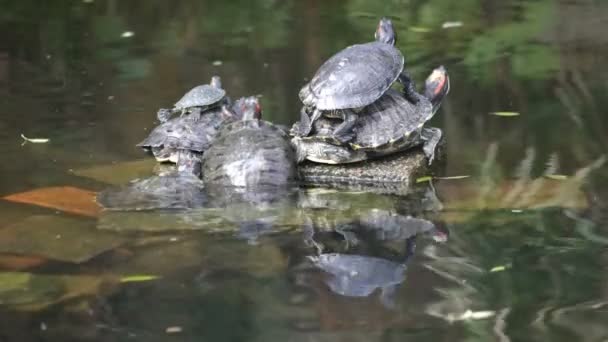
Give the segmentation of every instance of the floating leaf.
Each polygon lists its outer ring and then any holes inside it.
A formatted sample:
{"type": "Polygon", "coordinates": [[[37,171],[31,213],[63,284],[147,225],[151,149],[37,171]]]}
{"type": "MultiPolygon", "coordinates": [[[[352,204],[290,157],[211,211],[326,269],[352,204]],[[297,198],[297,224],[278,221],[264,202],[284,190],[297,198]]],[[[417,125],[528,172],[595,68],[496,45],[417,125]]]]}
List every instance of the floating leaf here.
{"type": "Polygon", "coordinates": [[[147,158],[145,159],[109,164],[82,169],[73,170],[73,174],[82,177],[90,178],[105,183],[118,185],[120,184],[124,184],[134,179],[139,178],[149,177],[152,173],[153,168],[158,164],[153,158],[147,158]]]}
{"type": "Polygon", "coordinates": [[[23,135],[25,134],[21,134],[21,138],[25,141],[24,142],[36,143],[40,144],[43,143],[47,143],[51,140],[50,139],[44,138],[29,138],[25,136],[23,135]]]}
{"type": "Polygon", "coordinates": [[[432,180],[432,176],[424,176],[416,179],[416,183],[430,182],[432,180]]]}
{"type": "Polygon", "coordinates": [[[544,176],[546,178],[554,180],[567,180],[569,177],[567,175],[555,174],[548,174],[544,176]]]}
{"type": "Polygon", "coordinates": [[[140,282],[144,282],[158,279],[159,277],[160,276],[152,275],[132,275],[128,276],[125,276],[119,279],[121,283],[140,282]]]}
{"type": "Polygon", "coordinates": [[[439,177],[435,177],[436,179],[445,180],[452,180],[465,179],[471,177],[470,175],[460,175],[456,176],[451,176],[439,177]]]}
{"type": "MultiPolygon", "coordinates": [[[[2,272],[0,275],[0,303],[3,305],[9,305],[19,310],[40,310],[59,302],[88,295],[95,295],[97,294],[104,279],[99,277],[89,276],[55,275],[47,275],[18,272],[2,272]]],[[[103,286],[105,291],[112,288],[107,286],[103,286]]]]}
{"type": "Polygon", "coordinates": [[[62,187],[52,187],[35,189],[30,191],[9,195],[1,198],[13,202],[36,205],[48,208],[57,209],[68,213],[92,217],[97,217],[101,209],[95,202],[95,198],[96,194],[94,192],[74,187],[66,186],[62,187]]]}
{"type": "Polygon", "coordinates": [[[29,217],[6,227],[0,230],[0,253],[10,253],[28,256],[42,256],[49,259],[75,263],[84,262],[102,253],[124,244],[125,238],[117,234],[96,230],[94,221],[56,215],[38,215],[29,217]]]}
{"type": "Polygon", "coordinates": [[[521,114],[517,112],[502,111],[498,111],[500,112],[491,112],[490,114],[492,115],[506,117],[511,117],[518,116],[521,114]]]}

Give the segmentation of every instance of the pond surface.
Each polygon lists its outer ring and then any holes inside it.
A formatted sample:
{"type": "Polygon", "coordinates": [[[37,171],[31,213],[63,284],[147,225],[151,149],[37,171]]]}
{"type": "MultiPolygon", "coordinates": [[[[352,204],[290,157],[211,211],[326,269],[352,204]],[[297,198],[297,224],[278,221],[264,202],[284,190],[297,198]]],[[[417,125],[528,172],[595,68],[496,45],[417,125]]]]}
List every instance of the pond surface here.
{"type": "Polygon", "coordinates": [[[604,158],[608,144],[608,69],[607,2],[590,0],[484,1],[321,1],[317,0],[157,1],[94,0],[53,2],[3,0],[0,27],[0,151],[5,160],[0,168],[0,196],[18,194],[0,201],[0,341],[255,341],[391,341],[412,340],[489,341],[605,341],[608,337],[607,217],[608,172],[604,158]],[[186,211],[100,212],[92,200],[95,192],[153,174],[154,163],[135,146],[154,126],[156,109],[174,103],[185,91],[217,74],[233,98],[261,93],[265,119],[283,124],[293,123],[299,116],[298,90],[325,59],[349,44],[371,40],[378,18],[391,15],[410,71],[419,84],[433,68],[443,63],[450,73],[452,89],[432,123],[444,130],[447,139],[445,165],[436,177],[468,176],[422,182],[410,196],[314,188],[251,196],[219,189],[203,198],[204,209],[186,211]],[[23,144],[20,134],[49,142],[23,144]]]}

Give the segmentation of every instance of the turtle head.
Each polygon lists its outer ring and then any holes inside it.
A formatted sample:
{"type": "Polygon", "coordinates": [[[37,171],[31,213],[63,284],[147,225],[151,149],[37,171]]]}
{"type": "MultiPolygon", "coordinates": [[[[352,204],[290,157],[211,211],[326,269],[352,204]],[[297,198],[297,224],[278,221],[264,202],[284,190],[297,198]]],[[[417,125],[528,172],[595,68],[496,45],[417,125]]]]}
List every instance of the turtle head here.
{"type": "Polygon", "coordinates": [[[214,87],[214,88],[221,89],[222,87],[221,78],[218,76],[216,75],[211,78],[210,85],[214,87]]]}
{"type": "Polygon", "coordinates": [[[444,66],[440,66],[433,70],[433,71],[428,77],[425,82],[424,96],[432,103],[434,112],[438,109],[441,103],[444,98],[448,93],[450,89],[450,82],[449,77],[446,70],[444,66]]]}
{"type": "Polygon", "coordinates": [[[396,43],[397,37],[395,32],[393,28],[392,22],[389,18],[383,17],[380,21],[378,25],[375,33],[375,37],[376,41],[377,41],[393,45],[396,43]]]}
{"type": "Polygon", "coordinates": [[[232,113],[235,118],[243,120],[257,120],[261,119],[262,113],[261,105],[257,96],[251,96],[247,97],[244,97],[237,99],[230,110],[226,108],[224,109],[232,113]]]}

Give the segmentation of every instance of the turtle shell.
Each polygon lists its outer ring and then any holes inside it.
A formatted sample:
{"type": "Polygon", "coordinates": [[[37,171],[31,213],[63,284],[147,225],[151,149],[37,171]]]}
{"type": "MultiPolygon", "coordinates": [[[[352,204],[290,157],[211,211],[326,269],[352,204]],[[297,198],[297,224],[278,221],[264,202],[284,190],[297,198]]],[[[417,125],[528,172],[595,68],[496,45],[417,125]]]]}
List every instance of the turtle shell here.
{"type": "Polygon", "coordinates": [[[390,44],[379,42],[371,42],[363,44],[352,45],[334,55],[321,66],[311,81],[303,87],[299,94],[301,101],[308,106],[313,106],[321,110],[327,110],[363,107],[375,101],[383,95],[400,75],[404,67],[404,58],[400,51],[390,44]]]}
{"type": "Polygon", "coordinates": [[[235,120],[223,115],[222,110],[213,110],[199,116],[187,115],[174,118],[154,128],[147,138],[140,142],[137,146],[147,149],[159,148],[176,150],[177,149],[189,150],[201,153],[207,149],[216,138],[222,126],[226,123],[235,120]]]}
{"type": "Polygon", "coordinates": [[[285,185],[296,178],[295,152],[289,142],[287,134],[281,129],[268,122],[261,120],[242,120],[230,124],[224,127],[213,144],[203,155],[203,180],[208,183],[247,187],[285,185]]]}
{"type": "Polygon", "coordinates": [[[193,107],[197,107],[208,106],[218,102],[225,97],[226,93],[224,89],[218,88],[208,84],[203,84],[193,88],[189,91],[179,100],[175,103],[174,108],[178,110],[193,107]]]}
{"type": "Polygon", "coordinates": [[[433,117],[434,113],[432,105],[428,99],[418,94],[418,104],[413,104],[406,99],[396,90],[390,89],[377,101],[363,109],[353,129],[354,137],[349,143],[354,150],[380,151],[384,149],[393,150],[407,148],[407,142],[419,143],[417,138],[424,124],[433,117]]]}

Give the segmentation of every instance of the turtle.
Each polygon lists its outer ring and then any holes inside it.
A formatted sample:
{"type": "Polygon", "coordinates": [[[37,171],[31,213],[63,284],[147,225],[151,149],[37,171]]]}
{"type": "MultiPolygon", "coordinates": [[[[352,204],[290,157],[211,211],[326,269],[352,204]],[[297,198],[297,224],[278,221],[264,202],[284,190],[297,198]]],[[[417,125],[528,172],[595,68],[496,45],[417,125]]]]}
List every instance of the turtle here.
{"type": "Polygon", "coordinates": [[[224,126],[212,146],[203,153],[203,179],[205,183],[218,184],[241,187],[267,187],[283,186],[295,180],[296,174],[295,152],[290,144],[288,134],[271,123],[261,119],[261,109],[258,98],[251,96],[242,101],[235,109],[242,111],[241,120],[232,123],[224,126]]]}
{"type": "Polygon", "coordinates": [[[230,100],[226,97],[226,93],[221,84],[221,79],[218,75],[211,78],[210,84],[205,84],[194,87],[179,99],[171,109],[165,108],[158,109],[157,116],[158,120],[162,123],[167,122],[173,114],[178,113],[184,114],[188,112],[195,115],[200,114],[207,110],[224,104],[229,105],[230,100]]]}
{"type": "Polygon", "coordinates": [[[325,253],[315,256],[308,256],[307,259],[317,267],[330,275],[325,282],[332,292],[343,296],[352,297],[368,297],[378,289],[381,289],[380,299],[383,305],[388,308],[394,308],[396,289],[405,279],[406,263],[411,253],[407,257],[405,261],[401,262],[396,262],[382,258],[354,254],[332,253],[325,253]]]}
{"type": "Polygon", "coordinates": [[[309,160],[315,162],[329,164],[337,164],[350,163],[384,156],[416,146],[421,145],[430,165],[433,162],[436,148],[442,136],[442,131],[438,128],[423,127],[425,123],[433,117],[450,87],[449,78],[445,67],[441,66],[433,71],[426,81],[424,95],[414,94],[418,99],[417,104],[412,103],[396,90],[390,89],[379,99],[362,110],[363,114],[358,118],[349,134],[351,140],[342,144],[331,136],[332,128],[337,129],[341,125],[329,118],[320,118],[314,125],[312,134],[306,137],[293,136],[292,143],[297,152],[298,162],[309,160]]]}
{"type": "Polygon", "coordinates": [[[200,116],[190,115],[176,117],[165,122],[154,128],[151,132],[144,140],[136,145],[152,153],[158,162],[167,162],[178,163],[178,156],[189,152],[196,156],[200,157],[204,151],[208,148],[216,137],[223,125],[229,122],[237,121],[238,117],[234,116],[235,112],[229,110],[225,105],[220,108],[215,108],[200,116]]]}
{"type": "Polygon", "coordinates": [[[391,20],[385,17],[380,20],[375,33],[375,41],[350,46],[337,53],[327,60],[318,70],[310,82],[300,90],[299,97],[304,105],[301,111],[301,120],[291,134],[298,136],[308,136],[312,129],[313,123],[321,116],[335,117],[343,119],[340,125],[336,127],[332,134],[334,138],[344,142],[349,138],[348,133],[355,123],[358,116],[362,115],[361,109],[379,99],[391,86],[398,79],[404,86],[404,96],[414,104],[419,100],[413,82],[408,73],[404,70],[405,62],[403,54],[394,46],[397,38],[391,20]]]}

